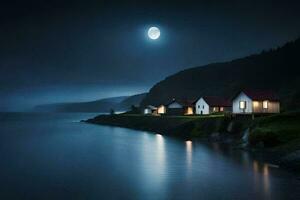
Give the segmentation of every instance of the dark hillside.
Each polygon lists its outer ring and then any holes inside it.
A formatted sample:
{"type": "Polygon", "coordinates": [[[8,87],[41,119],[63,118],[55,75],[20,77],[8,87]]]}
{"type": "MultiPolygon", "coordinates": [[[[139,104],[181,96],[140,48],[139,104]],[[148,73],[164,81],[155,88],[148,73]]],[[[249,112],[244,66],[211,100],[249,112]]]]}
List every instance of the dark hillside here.
{"type": "Polygon", "coordinates": [[[147,93],[140,93],[142,94],[133,95],[127,98],[120,102],[119,107],[120,108],[122,108],[124,110],[130,110],[132,105],[139,107],[141,102],[145,97],[147,93]]]}
{"type": "Polygon", "coordinates": [[[188,98],[193,99],[200,96],[221,95],[225,97],[230,97],[242,88],[253,89],[263,89],[272,90],[278,93],[281,99],[284,109],[290,109],[299,104],[300,100],[300,76],[299,72],[300,62],[300,39],[295,41],[288,43],[282,47],[258,54],[224,63],[215,63],[204,66],[188,69],[175,74],[156,84],[150,91],[142,102],[142,105],[153,104],[157,104],[168,101],[173,98],[188,98]]]}

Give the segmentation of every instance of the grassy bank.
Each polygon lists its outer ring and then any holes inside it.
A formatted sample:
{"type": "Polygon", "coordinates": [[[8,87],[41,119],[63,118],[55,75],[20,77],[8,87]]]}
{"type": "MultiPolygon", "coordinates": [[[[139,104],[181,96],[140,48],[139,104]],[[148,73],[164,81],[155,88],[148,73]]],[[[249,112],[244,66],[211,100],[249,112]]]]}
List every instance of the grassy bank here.
{"type": "Polygon", "coordinates": [[[216,132],[222,133],[226,133],[239,137],[241,136],[243,131],[250,127],[250,132],[249,141],[251,146],[262,146],[268,148],[290,148],[290,150],[295,150],[300,149],[300,112],[295,112],[293,113],[286,113],[270,116],[261,117],[251,120],[250,116],[230,118],[223,115],[195,116],[148,116],[136,114],[101,115],[87,121],[87,122],[92,123],[116,126],[125,127],[135,129],[157,132],[163,134],[183,137],[188,138],[208,136],[209,135],[216,132]]]}
{"type": "Polygon", "coordinates": [[[241,132],[241,130],[245,128],[245,119],[239,120],[234,120],[234,124],[231,119],[222,115],[198,116],[149,116],[134,114],[121,114],[119,115],[101,115],[87,121],[87,122],[92,123],[107,125],[117,126],[135,129],[155,132],[160,133],[166,135],[170,135],[178,137],[186,138],[205,137],[212,133],[216,133],[217,132],[221,133],[230,132],[234,134],[241,132]],[[227,129],[230,125],[230,130],[227,129]],[[231,122],[233,124],[229,125],[231,122]]]}
{"type": "Polygon", "coordinates": [[[295,112],[293,113],[286,113],[267,117],[259,118],[255,120],[251,129],[251,133],[249,139],[250,144],[254,146],[259,146],[263,145],[264,147],[269,148],[275,150],[279,150],[292,151],[300,149],[300,112],[295,112]]]}
{"type": "Polygon", "coordinates": [[[277,157],[278,163],[281,166],[295,171],[300,174],[300,112],[296,112],[292,113],[286,113],[267,117],[256,119],[252,125],[249,136],[249,140],[251,147],[256,148],[262,149],[266,151],[270,152],[277,157]]]}

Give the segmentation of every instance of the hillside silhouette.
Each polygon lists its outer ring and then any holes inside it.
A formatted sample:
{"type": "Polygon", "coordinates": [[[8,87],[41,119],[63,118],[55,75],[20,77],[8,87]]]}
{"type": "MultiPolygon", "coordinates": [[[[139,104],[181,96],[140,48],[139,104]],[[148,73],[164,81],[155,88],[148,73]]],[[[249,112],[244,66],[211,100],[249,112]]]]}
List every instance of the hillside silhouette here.
{"type": "Polygon", "coordinates": [[[288,43],[281,47],[243,58],[221,63],[215,63],[203,66],[187,69],[170,76],[153,86],[150,91],[143,100],[141,104],[146,105],[151,104],[155,105],[167,102],[172,98],[183,99],[194,99],[203,96],[222,96],[230,98],[239,91],[243,89],[267,90],[276,92],[279,96],[282,104],[282,108],[288,110],[297,109],[300,105],[300,76],[299,72],[300,62],[300,37],[296,40],[288,43]]]}

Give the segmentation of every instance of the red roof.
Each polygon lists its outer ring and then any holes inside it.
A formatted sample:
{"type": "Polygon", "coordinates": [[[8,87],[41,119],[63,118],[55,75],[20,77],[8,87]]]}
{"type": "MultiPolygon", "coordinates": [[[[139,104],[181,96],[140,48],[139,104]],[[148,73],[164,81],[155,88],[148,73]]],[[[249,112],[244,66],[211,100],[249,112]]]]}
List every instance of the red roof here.
{"type": "Polygon", "coordinates": [[[225,107],[231,107],[232,105],[231,101],[227,99],[221,97],[213,96],[204,96],[206,97],[202,97],[209,106],[225,107]]]}
{"type": "Polygon", "coordinates": [[[245,90],[241,92],[245,93],[249,98],[251,98],[253,100],[264,101],[262,100],[278,101],[279,99],[279,98],[276,93],[275,93],[272,91],[263,91],[255,90],[257,91],[253,90],[245,90]]]}

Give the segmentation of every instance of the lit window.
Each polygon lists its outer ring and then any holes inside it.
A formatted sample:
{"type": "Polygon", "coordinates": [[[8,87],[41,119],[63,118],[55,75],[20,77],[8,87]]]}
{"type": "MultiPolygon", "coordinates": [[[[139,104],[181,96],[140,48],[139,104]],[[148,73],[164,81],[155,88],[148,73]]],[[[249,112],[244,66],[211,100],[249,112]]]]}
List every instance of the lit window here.
{"type": "Polygon", "coordinates": [[[240,101],[239,104],[240,109],[246,109],[246,101],[240,101]]]}
{"type": "Polygon", "coordinates": [[[223,112],[224,110],[224,108],[222,107],[220,107],[220,112],[223,112]]]}
{"type": "Polygon", "coordinates": [[[266,100],[264,101],[263,102],[263,107],[264,109],[268,109],[268,101],[266,100]]]}
{"type": "Polygon", "coordinates": [[[160,114],[164,114],[166,111],[164,106],[160,106],[158,109],[158,113],[160,114]]]}
{"type": "Polygon", "coordinates": [[[188,107],[187,110],[186,114],[188,115],[192,115],[193,113],[193,108],[192,107],[188,107]]]}
{"type": "Polygon", "coordinates": [[[259,106],[259,102],[255,101],[253,101],[253,107],[257,108],[259,106]]]}

